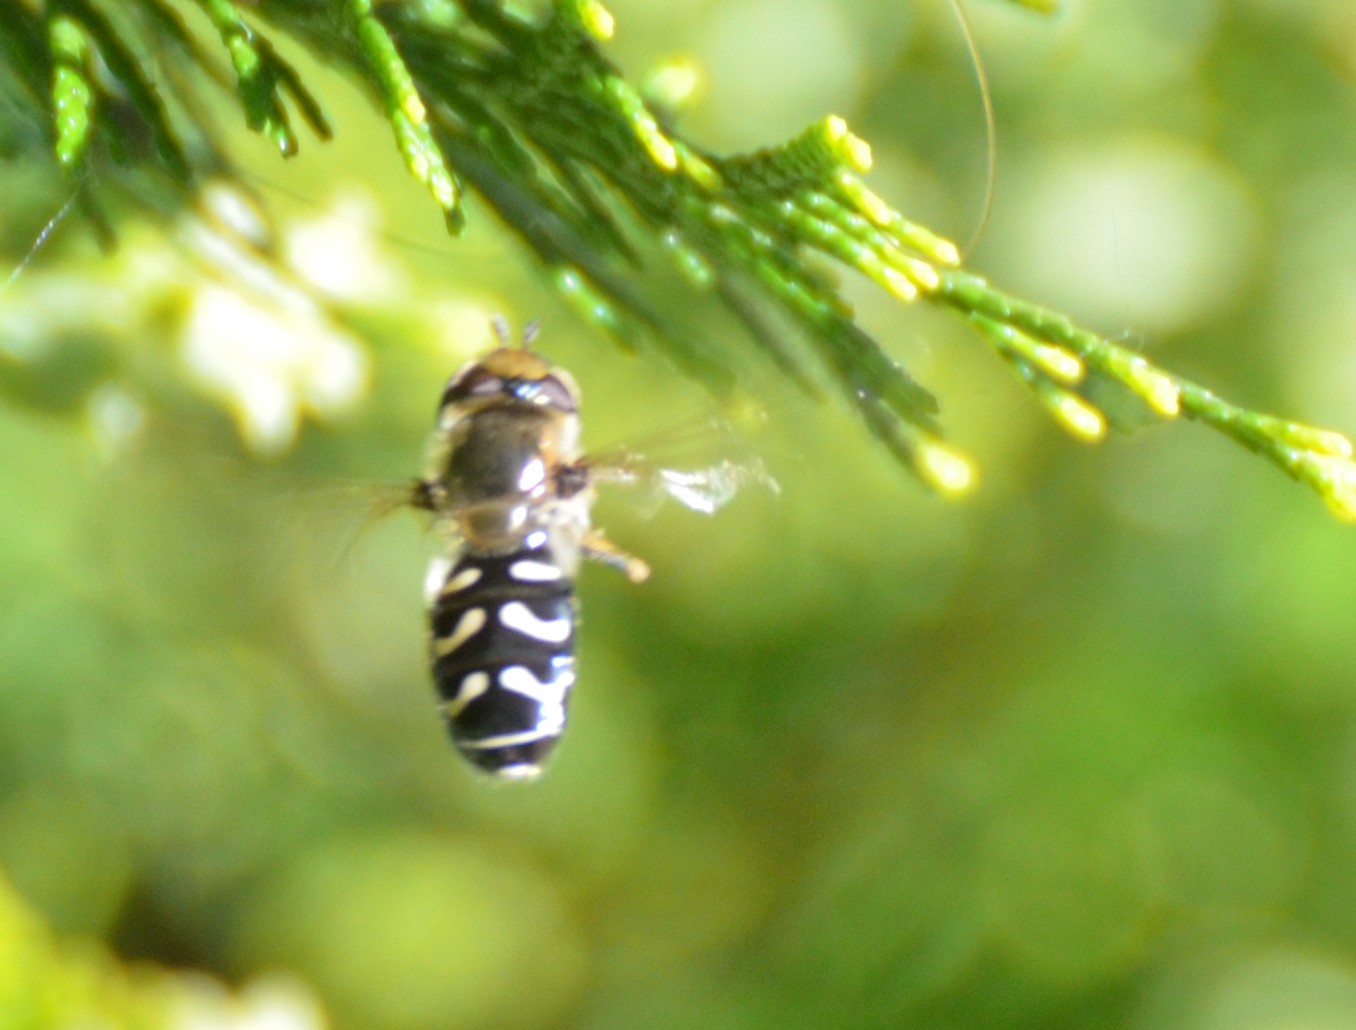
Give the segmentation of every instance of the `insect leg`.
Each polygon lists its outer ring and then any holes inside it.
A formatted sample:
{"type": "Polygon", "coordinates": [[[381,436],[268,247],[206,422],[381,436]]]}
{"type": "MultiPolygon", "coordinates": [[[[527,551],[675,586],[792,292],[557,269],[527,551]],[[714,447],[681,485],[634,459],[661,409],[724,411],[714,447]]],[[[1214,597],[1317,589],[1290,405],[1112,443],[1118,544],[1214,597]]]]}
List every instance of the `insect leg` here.
{"type": "Polygon", "coordinates": [[[650,571],[648,564],[641,559],[622,550],[606,538],[602,530],[592,529],[581,540],[581,551],[584,557],[606,564],[623,571],[631,582],[638,583],[648,578],[650,571]]]}

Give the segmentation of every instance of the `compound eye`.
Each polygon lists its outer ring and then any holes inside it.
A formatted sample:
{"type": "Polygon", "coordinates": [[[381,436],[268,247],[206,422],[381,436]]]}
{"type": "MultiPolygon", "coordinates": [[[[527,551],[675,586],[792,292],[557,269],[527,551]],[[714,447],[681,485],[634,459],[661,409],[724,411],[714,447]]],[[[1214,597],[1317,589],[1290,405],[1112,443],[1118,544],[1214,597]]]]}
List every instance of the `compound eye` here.
{"type": "Polygon", "coordinates": [[[536,388],[537,403],[549,406],[563,412],[572,413],[577,410],[577,393],[572,383],[558,374],[551,374],[538,381],[536,388]]]}
{"type": "Polygon", "coordinates": [[[441,402],[442,406],[461,402],[471,399],[480,399],[492,397],[502,393],[506,387],[503,378],[491,372],[480,363],[469,368],[454,378],[446,388],[441,402]]]}

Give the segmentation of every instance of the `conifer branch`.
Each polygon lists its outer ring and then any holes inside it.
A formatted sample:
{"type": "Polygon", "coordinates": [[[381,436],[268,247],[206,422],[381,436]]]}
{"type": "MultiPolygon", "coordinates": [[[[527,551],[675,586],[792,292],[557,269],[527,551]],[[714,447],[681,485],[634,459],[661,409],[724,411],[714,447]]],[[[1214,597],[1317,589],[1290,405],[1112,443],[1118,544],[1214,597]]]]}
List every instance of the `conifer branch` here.
{"type": "Polygon", "coordinates": [[[299,144],[291,128],[288,114],[278,88],[284,88],[297,105],[304,119],[319,138],[330,139],[331,130],[318,103],[301,82],[294,68],[278,55],[268,40],[253,29],[230,0],[198,0],[199,6],[207,13],[227,50],[236,75],[239,93],[248,126],[272,139],[282,156],[291,156],[297,152],[299,144]]]}
{"type": "MultiPolygon", "coordinates": [[[[1254,450],[1318,492],[1340,516],[1356,520],[1356,469],[1346,437],[1235,406],[1058,314],[999,290],[960,266],[956,246],[910,221],[865,186],[871,151],[838,117],[828,117],[781,146],[737,156],[718,156],[682,134],[609,61],[601,47],[614,30],[610,14],[595,0],[555,0],[535,19],[517,15],[493,0],[431,0],[418,4],[347,0],[260,0],[246,10],[230,0],[192,0],[207,13],[226,50],[246,124],[269,137],[285,156],[297,150],[283,94],[322,139],[330,132],[319,104],[252,21],[257,19],[354,75],[382,106],[407,167],[429,190],[453,232],[463,223],[462,182],[528,246],[560,293],[593,325],[627,346],[653,340],[686,370],[719,390],[730,383],[735,362],[731,341],[693,335],[650,298],[643,276],[660,265],[675,268],[688,289],[721,302],[765,356],[803,385],[827,378],[891,452],[924,481],[944,493],[962,493],[975,481],[970,463],[942,439],[936,400],[855,324],[851,308],[820,263],[824,259],[859,272],[902,303],[930,302],[961,312],[1063,427],[1085,441],[1104,437],[1109,420],[1097,401],[1097,383],[1119,383],[1155,418],[1192,417],[1254,450]]],[[[189,45],[177,11],[190,0],[125,0],[116,19],[104,15],[100,0],[29,0],[0,17],[0,34],[23,53],[15,67],[28,88],[45,75],[52,152],[62,168],[79,169],[97,148],[132,161],[108,112],[119,105],[137,112],[170,179],[183,183],[220,164],[209,125],[183,125],[193,108],[185,101],[172,110],[132,55],[141,52],[212,82],[200,49],[189,45]],[[89,72],[96,52],[119,89],[89,72]]],[[[1009,0],[1034,9],[1050,9],[1046,0],[1009,0]]]]}
{"type": "Polygon", "coordinates": [[[992,345],[1016,369],[1059,423],[1074,435],[1093,442],[1105,435],[1107,418],[1091,398],[1079,390],[1098,376],[1120,385],[1137,397],[1146,411],[1163,420],[1180,415],[1200,421],[1273,462],[1293,478],[1317,490],[1335,514],[1348,521],[1356,521],[1356,462],[1352,462],[1353,446],[1344,435],[1242,408],[1222,399],[1201,386],[1156,366],[1141,354],[1075,325],[1065,316],[1006,295],[971,273],[955,270],[944,274],[935,296],[937,301],[967,313],[992,345]]]}

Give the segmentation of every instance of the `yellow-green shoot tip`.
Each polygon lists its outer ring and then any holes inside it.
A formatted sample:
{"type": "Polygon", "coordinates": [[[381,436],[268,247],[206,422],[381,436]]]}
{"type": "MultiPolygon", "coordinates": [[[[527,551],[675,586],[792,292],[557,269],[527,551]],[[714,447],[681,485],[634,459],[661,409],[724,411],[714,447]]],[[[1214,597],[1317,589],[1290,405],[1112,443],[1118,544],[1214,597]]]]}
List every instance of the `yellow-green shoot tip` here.
{"type": "Polygon", "coordinates": [[[923,439],[918,442],[917,453],[917,467],[922,478],[941,493],[952,496],[958,496],[971,490],[977,481],[977,473],[971,462],[963,456],[935,440],[923,439]]]}
{"type": "Polygon", "coordinates": [[[1330,508],[1343,521],[1356,522],[1356,463],[1349,458],[1312,452],[1301,455],[1298,464],[1299,475],[1319,491],[1330,508]]]}
{"type": "Polygon", "coordinates": [[[588,32],[599,40],[610,40],[613,36],[615,29],[615,20],[612,14],[600,3],[595,0],[580,0],[577,8],[580,20],[588,32]]]}
{"type": "Polygon", "coordinates": [[[1173,418],[1180,414],[1180,390],[1170,375],[1150,366],[1143,358],[1137,358],[1128,370],[1125,379],[1127,385],[1143,398],[1152,409],[1165,418],[1173,418]]]}
{"type": "Polygon", "coordinates": [[[1066,391],[1059,391],[1057,396],[1051,397],[1047,402],[1051,411],[1062,426],[1072,435],[1087,442],[1099,442],[1106,436],[1107,424],[1103,414],[1082,398],[1066,391]]]}

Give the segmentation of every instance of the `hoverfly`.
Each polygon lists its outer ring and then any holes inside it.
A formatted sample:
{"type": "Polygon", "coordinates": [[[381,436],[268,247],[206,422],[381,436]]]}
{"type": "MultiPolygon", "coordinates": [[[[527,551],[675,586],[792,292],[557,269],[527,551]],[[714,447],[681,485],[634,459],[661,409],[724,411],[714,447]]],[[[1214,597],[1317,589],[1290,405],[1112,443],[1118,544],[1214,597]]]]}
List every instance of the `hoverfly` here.
{"type": "MultiPolygon", "coordinates": [[[[431,672],[453,744],[473,766],[505,780],[529,779],[537,776],[564,729],[569,695],[575,680],[576,573],[582,559],[592,559],[622,570],[633,583],[649,577],[648,564],[616,547],[590,522],[595,486],[607,482],[633,484],[644,479],[638,460],[624,455],[610,462],[589,460],[580,453],[580,392],[573,378],[531,348],[537,326],[529,325],[519,346],[509,345],[505,323],[495,320],[501,346],[452,375],[442,394],[425,477],[413,483],[411,504],[430,513],[456,543],[450,553],[433,560],[427,580],[431,672]]],[[[760,469],[724,462],[696,472],[653,469],[655,485],[690,508],[709,513],[731,498],[739,485],[752,478],[776,487],[760,469]]]]}

